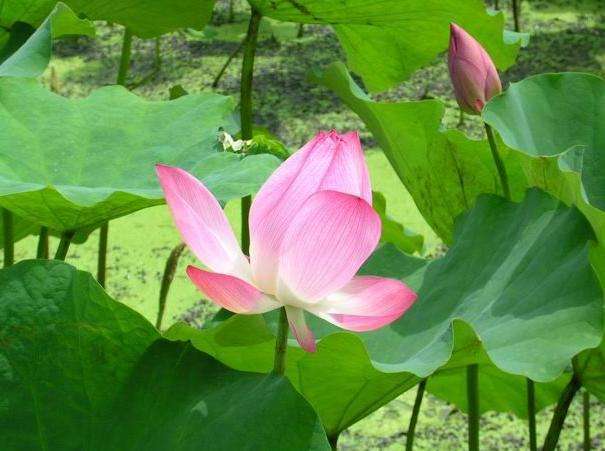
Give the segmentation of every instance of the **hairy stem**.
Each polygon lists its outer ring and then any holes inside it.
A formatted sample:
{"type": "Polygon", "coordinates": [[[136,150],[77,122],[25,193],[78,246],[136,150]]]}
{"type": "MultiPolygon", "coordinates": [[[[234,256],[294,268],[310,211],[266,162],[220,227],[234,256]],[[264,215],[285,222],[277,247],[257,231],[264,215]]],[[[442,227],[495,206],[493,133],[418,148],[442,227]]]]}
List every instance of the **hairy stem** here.
{"type": "Polygon", "coordinates": [[[75,231],[67,231],[62,234],[59,245],[56,251],[54,259],[64,261],[68,252],[71,241],[75,235],[75,231]]]}
{"type": "Polygon", "coordinates": [[[561,394],[558,401],[544,442],[543,451],[551,451],[555,449],[570,405],[577,391],[581,388],[581,384],[577,376],[574,374],[572,378],[561,394]]]}
{"type": "Polygon", "coordinates": [[[156,321],[156,328],[160,330],[162,323],[167,299],[171,284],[174,278],[178,264],[178,262],[185,248],[185,243],[181,243],[172,249],[172,250],[166,262],[161,284],[159,299],[159,306],[156,321]]]}
{"type": "Polygon", "coordinates": [[[273,371],[275,374],[282,375],[284,374],[286,365],[287,343],[289,328],[285,307],[281,307],[280,311],[278,329],[276,340],[273,371]]]}
{"type": "Polygon", "coordinates": [[[590,393],[584,389],[583,396],[583,451],[589,451],[591,448],[591,444],[590,421],[590,393]]]}
{"type": "Polygon", "coordinates": [[[36,258],[41,259],[49,259],[49,232],[47,227],[42,226],[39,233],[39,238],[37,248],[36,258]]]}
{"type": "Polygon", "coordinates": [[[474,364],[467,367],[467,391],[468,413],[468,447],[469,451],[479,451],[479,421],[480,417],[479,402],[479,384],[478,365],[474,364]]]}
{"type": "Polygon", "coordinates": [[[419,383],[411,417],[406,437],[406,451],[410,451],[413,450],[413,446],[415,435],[415,431],[420,410],[424,394],[426,387],[427,379],[424,379],[419,383]]]}
{"type": "Polygon", "coordinates": [[[105,287],[106,279],[106,265],[107,257],[108,241],[109,223],[107,222],[102,225],[100,229],[99,240],[98,254],[97,271],[97,280],[101,286],[105,287]]]}
{"type": "MultiPolygon", "coordinates": [[[[116,84],[121,86],[125,86],[130,66],[133,33],[128,28],[124,28],[124,32],[119,66],[116,84]]],[[[100,285],[105,287],[106,283],[106,275],[107,257],[108,241],[109,223],[105,222],[100,228],[98,252],[97,271],[97,279],[100,285]]]]}
{"type": "Polygon", "coordinates": [[[521,0],[512,0],[512,5],[514,24],[514,31],[519,32],[520,32],[521,28],[520,29],[521,0]]]}
{"type": "Polygon", "coordinates": [[[213,81],[212,86],[213,88],[217,88],[221,79],[229,65],[241,50],[243,48],[246,41],[245,42],[245,38],[233,51],[229,56],[225,63],[223,65],[213,81]]]}
{"type": "Polygon", "coordinates": [[[338,444],[339,434],[335,434],[328,437],[328,439],[331,449],[335,451],[336,449],[337,451],[338,444]]]}
{"type": "Polygon", "coordinates": [[[125,28],[124,33],[121,51],[120,61],[119,66],[116,84],[123,86],[126,86],[126,81],[130,67],[131,58],[132,40],[133,35],[129,28],[125,28]]]}
{"type": "MultiPolygon", "coordinates": [[[[240,104],[241,134],[243,140],[250,140],[253,136],[252,103],[252,89],[254,66],[254,62],[258,37],[258,32],[262,16],[253,6],[252,10],[244,46],[244,52],[241,75],[241,87],[240,104]]],[[[248,222],[249,224],[249,214],[251,203],[251,196],[245,196],[241,202],[241,234],[242,248],[245,254],[249,254],[249,244],[250,240],[248,222]]]]}
{"type": "Polygon", "coordinates": [[[535,385],[533,381],[529,378],[526,380],[527,384],[527,405],[528,417],[529,439],[530,451],[537,451],[536,419],[535,402],[535,385]]]}
{"type": "Polygon", "coordinates": [[[3,207],[2,211],[3,227],[3,235],[4,257],[4,267],[8,267],[14,264],[14,235],[13,216],[11,212],[3,207]]]}
{"type": "Polygon", "coordinates": [[[507,200],[511,200],[511,196],[508,178],[506,170],[503,162],[501,158],[497,147],[492,128],[485,122],[485,128],[489,143],[493,159],[496,166],[503,192],[504,196],[507,200]]]}

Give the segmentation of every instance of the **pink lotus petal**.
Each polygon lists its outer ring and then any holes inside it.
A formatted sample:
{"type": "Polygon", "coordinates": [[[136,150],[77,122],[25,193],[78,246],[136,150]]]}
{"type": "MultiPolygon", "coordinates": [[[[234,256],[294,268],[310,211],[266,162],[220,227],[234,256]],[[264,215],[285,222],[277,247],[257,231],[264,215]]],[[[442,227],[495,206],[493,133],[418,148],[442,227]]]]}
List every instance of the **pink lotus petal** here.
{"type": "Polygon", "coordinates": [[[213,271],[236,276],[250,281],[250,265],[242,252],[225,215],[218,202],[206,187],[193,176],[182,169],[163,165],[157,165],[156,170],[168,204],[177,227],[183,239],[201,262],[213,271]]]}
{"type": "Polygon", "coordinates": [[[412,305],[418,296],[410,288],[398,280],[373,276],[360,276],[354,278],[342,289],[329,295],[310,310],[314,314],[344,329],[360,332],[377,329],[399,319],[412,305]]]}
{"type": "Polygon", "coordinates": [[[306,324],[303,309],[287,306],[285,308],[289,324],[293,334],[300,345],[306,352],[316,352],[316,345],[315,338],[312,332],[306,324]]]}
{"type": "Polygon", "coordinates": [[[359,197],[333,191],[323,191],[315,194],[304,204],[293,220],[284,238],[279,254],[279,280],[277,297],[284,303],[293,305],[316,302],[347,284],[376,247],[381,233],[381,224],[379,216],[365,200],[359,197]]]}
{"type": "Polygon", "coordinates": [[[187,269],[187,274],[200,291],[210,300],[222,307],[232,312],[245,314],[262,313],[272,310],[281,306],[275,300],[267,296],[245,281],[230,275],[215,273],[202,270],[190,265],[187,269]]]}
{"type": "Polygon", "coordinates": [[[292,220],[309,197],[321,190],[329,190],[338,191],[362,197],[371,204],[371,189],[368,172],[357,133],[350,133],[341,136],[334,132],[322,132],[286,161],[274,172],[255,197],[250,214],[250,223],[251,241],[250,254],[255,283],[265,292],[275,294],[277,288],[278,252],[287,230],[292,220]]]}

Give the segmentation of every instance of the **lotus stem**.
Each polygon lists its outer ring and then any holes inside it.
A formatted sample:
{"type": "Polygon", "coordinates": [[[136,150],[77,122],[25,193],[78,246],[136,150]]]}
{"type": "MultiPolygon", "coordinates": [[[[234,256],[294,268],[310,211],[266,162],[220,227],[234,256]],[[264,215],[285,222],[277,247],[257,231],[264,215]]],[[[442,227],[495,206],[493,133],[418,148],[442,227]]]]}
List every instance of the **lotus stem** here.
{"type": "Polygon", "coordinates": [[[492,128],[488,125],[490,124],[484,123],[487,136],[493,159],[495,163],[498,173],[504,196],[507,200],[511,200],[511,196],[508,178],[507,174],[506,169],[499,153],[492,128]]]}
{"type": "MultiPolygon", "coordinates": [[[[248,30],[245,40],[241,77],[241,89],[240,104],[241,134],[243,140],[247,140],[252,139],[253,135],[252,104],[252,87],[254,67],[254,62],[258,37],[258,32],[262,16],[256,8],[252,7],[248,30]]],[[[249,248],[250,240],[248,223],[251,203],[251,196],[245,196],[241,202],[241,241],[242,248],[245,254],[249,254],[249,248]]]]}
{"type": "Polygon", "coordinates": [[[560,396],[555,409],[543,447],[543,451],[553,451],[556,447],[569,407],[576,393],[581,387],[580,381],[575,373],[574,374],[560,396]]]}
{"type": "Polygon", "coordinates": [[[423,379],[419,384],[418,387],[411,417],[406,436],[406,451],[412,451],[415,435],[415,431],[420,410],[424,394],[426,387],[427,379],[423,379]]]}
{"type": "Polygon", "coordinates": [[[11,212],[5,208],[2,209],[3,229],[3,233],[4,261],[4,266],[5,268],[13,265],[14,261],[14,231],[13,216],[11,212]]]}
{"type": "Polygon", "coordinates": [[[64,261],[68,252],[71,241],[75,235],[75,231],[65,231],[61,236],[60,242],[55,255],[54,259],[64,261]]]}
{"type": "MultiPolygon", "coordinates": [[[[100,228],[98,252],[97,273],[97,280],[101,286],[105,287],[106,283],[106,276],[107,256],[108,242],[109,222],[105,222],[100,228]]],[[[125,28],[124,33],[116,85],[125,86],[128,73],[130,67],[132,43],[132,33],[129,28],[125,28]]]]}
{"type": "Polygon", "coordinates": [[[531,379],[527,378],[526,380],[527,384],[527,405],[528,417],[529,439],[530,451],[537,451],[536,419],[535,396],[535,383],[531,379]]]}
{"type": "Polygon", "coordinates": [[[479,382],[478,365],[474,364],[467,367],[467,392],[468,414],[468,447],[469,451],[479,451],[479,422],[480,418],[479,389],[479,382]]]}
{"type": "Polygon", "coordinates": [[[129,28],[125,28],[124,33],[117,79],[116,84],[123,86],[125,86],[130,66],[131,58],[132,40],[133,36],[131,31],[129,28]]]}
{"type": "Polygon", "coordinates": [[[99,284],[103,287],[105,287],[106,279],[106,274],[108,241],[109,223],[107,222],[101,226],[99,236],[98,256],[97,269],[97,280],[99,284]]]}
{"type": "Polygon", "coordinates": [[[172,250],[166,262],[161,284],[159,299],[159,307],[156,322],[156,328],[160,330],[162,323],[167,299],[170,288],[175,275],[179,260],[185,248],[185,243],[181,243],[172,249],[172,250]]]}
{"type": "Polygon", "coordinates": [[[514,24],[514,31],[519,32],[521,31],[520,24],[520,18],[521,0],[512,0],[512,5],[514,24]]]}
{"type": "Polygon", "coordinates": [[[49,232],[47,227],[42,226],[39,233],[39,238],[37,248],[36,259],[49,259],[49,232]]]}
{"type": "Polygon", "coordinates": [[[245,38],[233,51],[229,56],[225,63],[223,65],[213,81],[212,88],[217,88],[220,81],[226,70],[232,61],[242,49],[246,41],[245,38]]]}
{"type": "Polygon", "coordinates": [[[278,328],[276,340],[273,372],[278,375],[283,375],[285,372],[286,365],[287,343],[289,328],[285,307],[281,307],[280,310],[278,328]]]}
{"type": "Polygon", "coordinates": [[[335,451],[336,449],[337,451],[339,435],[337,432],[335,435],[332,435],[328,437],[328,439],[331,449],[335,451]]]}
{"type": "Polygon", "coordinates": [[[231,23],[234,21],[234,1],[236,0],[229,0],[228,17],[228,22],[231,23]]]}
{"type": "Polygon", "coordinates": [[[157,37],[156,39],[155,37],[155,49],[154,70],[158,73],[161,69],[162,64],[161,43],[161,37],[157,37]]]}
{"type": "Polygon", "coordinates": [[[583,450],[587,451],[591,450],[591,445],[590,422],[590,393],[586,390],[584,390],[583,395],[583,450]]]}

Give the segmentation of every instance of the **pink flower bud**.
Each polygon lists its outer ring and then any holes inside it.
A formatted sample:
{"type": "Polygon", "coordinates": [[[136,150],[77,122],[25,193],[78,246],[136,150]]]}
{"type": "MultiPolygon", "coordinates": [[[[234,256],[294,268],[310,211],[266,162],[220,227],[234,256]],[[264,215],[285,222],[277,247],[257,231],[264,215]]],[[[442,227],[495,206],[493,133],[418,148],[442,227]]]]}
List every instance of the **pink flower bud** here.
{"type": "Polygon", "coordinates": [[[471,114],[480,114],[484,106],[494,95],[499,94],[502,90],[501,82],[495,66],[489,55],[477,40],[460,27],[452,23],[450,27],[450,43],[448,57],[448,63],[450,75],[454,88],[457,101],[462,110],[471,114]]]}

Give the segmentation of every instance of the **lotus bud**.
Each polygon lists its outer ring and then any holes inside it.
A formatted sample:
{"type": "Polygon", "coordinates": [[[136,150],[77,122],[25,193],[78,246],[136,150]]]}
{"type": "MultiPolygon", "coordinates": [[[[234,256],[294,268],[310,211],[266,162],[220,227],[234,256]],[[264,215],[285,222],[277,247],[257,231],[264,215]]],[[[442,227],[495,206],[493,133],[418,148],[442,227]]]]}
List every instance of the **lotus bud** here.
{"type": "Polygon", "coordinates": [[[448,57],[449,70],[458,104],[462,110],[470,114],[480,114],[485,104],[495,95],[499,94],[502,90],[501,82],[495,66],[489,55],[477,40],[460,27],[452,23],[450,27],[450,43],[448,57]]]}

